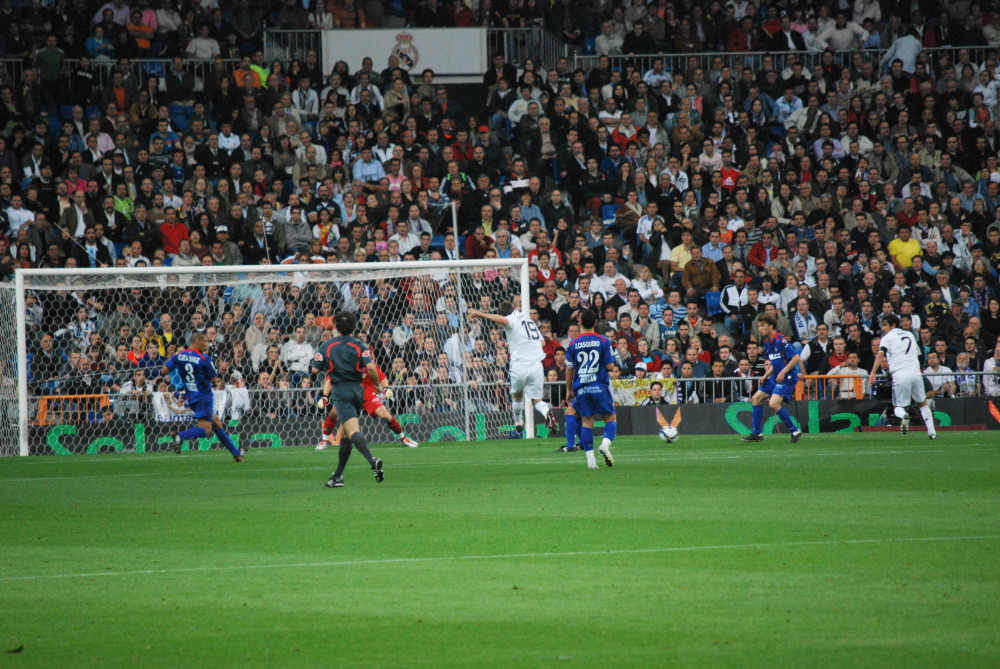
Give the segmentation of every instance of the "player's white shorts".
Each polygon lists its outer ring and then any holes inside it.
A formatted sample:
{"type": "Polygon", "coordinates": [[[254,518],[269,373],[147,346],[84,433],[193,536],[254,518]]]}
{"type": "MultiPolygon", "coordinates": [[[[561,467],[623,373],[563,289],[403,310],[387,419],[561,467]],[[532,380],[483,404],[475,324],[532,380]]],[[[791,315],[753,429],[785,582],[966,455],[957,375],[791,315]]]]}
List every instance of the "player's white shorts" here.
{"type": "Polygon", "coordinates": [[[511,390],[512,395],[523,394],[526,399],[538,400],[543,398],[544,369],[540,361],[533,364],[510,368],[511,390]]]}
{"type": "Polygon", "coordinates": [[[914,403],[919,403],[925,401],[926,397],[922,375],[918,372],[914,371],[906,371],[908,372],[894,373],[892,376],[893,382],[894,406],[907,407],[914,403]]]}

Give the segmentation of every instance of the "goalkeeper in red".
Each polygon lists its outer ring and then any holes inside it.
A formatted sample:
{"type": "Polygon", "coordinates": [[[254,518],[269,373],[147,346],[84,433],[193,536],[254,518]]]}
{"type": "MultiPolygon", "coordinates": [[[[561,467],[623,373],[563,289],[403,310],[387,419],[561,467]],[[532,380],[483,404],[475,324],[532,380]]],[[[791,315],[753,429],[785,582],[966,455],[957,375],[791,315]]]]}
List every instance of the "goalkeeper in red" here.
{"type": "Polygon", "coordinates": [[[352,448],[357,449],[368,462],[378,483],[384,479],[382,460],[374,457],[369,449],[367,441],[359,430],[358,417],[364,403],[362,384],[363,377],[368,375],[376,392],[381,392],[382,388],[377,367],[373,361],[371,351],[367,344],[352,336],[356,326],[355,316],[349,312],[339,312],[334,319],[337,336],[323,343],[318,354],[312,363],[313,370],[326,374],[329,382],[324,384],[324,395],[319,401],[320,407],[332,402],[341,423],[339,427],[340,441],[338,466],[325,485],[330,488],[344,487],[343,472],[351,454],[352,448]]]}
{"type": "Polygon", "coordinates": [[[196,426],[179,433],[175,430],[171,431],[174,452],[180,453],[184,441],[206,437],[213,433],[230,452],[236,462],[242,462],[242,455],[223,427],[222,423],[214,411],[213,385],[218,376],[213,364],[205,354],[209,345],[208,339],[202,333],[196,333],[191,336],[190,348],[180,351],[166,361],[161,370],[161,375],[170,379],[171,373],[176,371],[186,394],[187,404],[197,422],[196,426]]]}
{"type": "MultiPolygon", "coordinates": [[[[384,394],[377,393],[370,377],[365,375],[362,381],[362,385],[364,392],[364,401],[362,407],[370,417],[382,420],[390,431],[394,433],[401,444],[413,448],[419,447],[419,443],[406,435],[398,421],[383,404],[384,394]]],[[[335,439],[338,415],[332,410],[323,422],[322,429],[322,438],[315,450],[325,450],[331,445],[335,445],[340,441],[335,439]]],[[[384,385],[387,379],[384,373],[376,363],[375,367],[378,373],[379,382],[384,385]]],[[[331,381],[328,375],[324,381],[323,394],[330,394],[331,381]]],[[[316,359],[320,361],[322,354],[317,353],[316,359]]]]}

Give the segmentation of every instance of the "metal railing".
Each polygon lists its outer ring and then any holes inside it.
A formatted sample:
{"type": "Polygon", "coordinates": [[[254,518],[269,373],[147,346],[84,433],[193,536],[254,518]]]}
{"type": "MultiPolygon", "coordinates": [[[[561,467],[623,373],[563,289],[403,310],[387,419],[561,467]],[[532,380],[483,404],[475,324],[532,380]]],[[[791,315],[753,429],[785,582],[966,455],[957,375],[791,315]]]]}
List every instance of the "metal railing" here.
{"type": "MultiPolygon", "coordinates": [[[[766,51],[744,52],[712,51],[682,54],[666,52],[642,54],[608,55],[611,68],[623,68],[630,64],[643,73],[651,69],[655,59],[663,59],[664,68],[668,73],[678,70],[690,71],[700,66],[708,73],[720,65],[731,68],[734,79],[738,79],[743,66],[747,66],[758,71],[766,54],[773,57],[775,69],[780,72],[791,64],[789,56],[802,64],[807,75],[813,66],[821,63],[822,52],[808,51],[774,52],[766,51]]],[[[924,49],[920,52],[929,54],[932,65],[937,67],[941,57],[945,55],[958,71],[965,61],[980,64],[991,54],[997,53],[998,49],[993,47],[937,47],[924,49]]],[[[845,67],[850,66],[855,54],[861,54],[864,61],[875,63],[878,72],[878,64],[889,48],[847,50],[834,52],[836,64],[845,67]]],[[[599,55],[575,54],[574,66],[588,72],[598,66],[599,55]]]]}
{"type": "MultiPolygon", "coordinates": [[[[107,421],[110,412],[119,417],[132,420],[164,422],[157,414],[152,393],[121,393],[102,388],[91,394],[63,394],[54,389],[31,398],[33,425],[95,424],[107,421]]],[[[455,382],[389,386],[394,395],[384,403],[392,412],[424,414],[461,410],[465,385],[469,386],[472,411],[489,413],[510,410],[508,384],[502,377],[492,375],[486,381],[455,382]]],[[[759,378],[719,377],[661,378],[654,375],[642,380],[627,378],[611,384],[617,406],[637,406],[648,397],[651,384],[658,381],[663,387],[663,396],[667,404],[704,403],[749,401],[759,386],[759,378]]],[[[299,417],[320,416],[322,412],[314,405],[320,388],[248,388],[240,394],[240,399],[227,402],[224,417],[267,422],[299,417]]],[[[798,381],[795,400],[865,399],[871,397],[867,383],[859,375],[805,375],[798,381]]],[[[1000,397],[1000,372],[953,372],[946,374],[925,376],[947,377],[934,396],[959,398],[980,397],[1000,397]]],[[[545,382],[545,400],[555,407],[565,407],[565,380],[545,382]]],[[[183,414],[184,403],[176,399],[168,403],[170,410],[183,414]]],[[[884,375],[878,375],[877,380],[885,380],[884,375]]],[[[236,396],[230,386],[231,398],[236,396]]]]}
{"type": "MultiPolygon", "coordinates": [[[[663,395],[669,404],[688,403],[710,403],[722,398],[718,393],[725,392],[724,401],[749,401],[759,386],[759,378],[733,377],[716,377],[664,378],[656,374],[637,381],[631,377],[612,384],[612,394],[616,396],[616,406],[635,406],[640,402],[626,403],[617,401],[639,390],[638,396],[644,400],[648,395],[648,387],[654,381],[664,385],[663,395]],[[698,399],[694,402],[686,401],[682,394],[691,391],[698,399]],[[728,389],[717,384],[730,384],[728,389]]],[[[842,400],[871,398],[871,389],[867,387],[868,372],[862,376],[845,374],[831,375],[803,375],[797,382],[794,400],[842,400]]],[[[941,375],[928,374],[924,375],[947,377],[948,388],[935,394],[939,397],[959,398],[978,397],[1000,397],[1000,366],[994,372],[955,371],[941,375]]],[[[565,380],[545,382],[546,399],[554,406],[565,407],[565,380]]],[[[876,385],[887,377],[881,374],[876,376],[876,385]]]]}
{"type": "Polygon", "coordinates": [[[866,393],[863,380],[861,375],[839,374],[835,375],[803,375],[796,386],[795,395],[795,400],[828,398],[843,399],[859,399],[864,397],[866,393]]]}
{"type": "Polygon", "coordinates": [[[570,46],[545,27],[535,26],[523,28],[488,28],[488,42],[490,54],[503,52],[507,61],[518,66],[523,65],[526,59],[531,58],[541,67],[550,68],[555,66],[559,58],[564,57],[569,58],[571,54],[570,46]]]}
{"type": "Polygon", "coordinates": [[[297,30],[285,30],[269,29],[264,31],[263,40],[263,47],[265,58],[268,62],[277,59],[286,62],[296,59],[303,60],[309,50],[316,50],[320,63],[322,63],[322,31],[317,29],[297,30]]]}
{"type": "MultiPolygon", "coordinates": [[[[166,75],[172,66],[172,59],[130,59],[130,70],[143,81],[147,76],[156,74],[159,78],[159,90],[166,91],[166,75]]],[[[199,60],[184,60],[184,71],[194,76],[194,91],[199,92],[204,91],[204,86],[214,66],[213,61],[199,60]]],[[[95,76],[94,89],[100,89],[110,80],[112,71],[116,65],[116,61],[91,61],[91,68],[95,76]]],[[[25,68],[28,67],[22,59],[0,59],[0,66],[11,80],[19,81],[22,77],[25,68]]],[[[223,60],[225,73],[230,73],[238,67],[239,60],[223,60]]],[[[71,76],[78,64],[77,59],[69,59],[65,62],[71,76]]]]}
{"type": "MultiPolygon", "coordinates": [[[[489,54],[503,52],[507,61],[521,67],[528,57],[548,66],[554,66],[559,57],[570,57],[570,47],[544,27],[535,26],[524,28],[487,28],[487,48],[489,54]]],[[[303,59],[308,50],[316,50],[322,63],[323,51],[322,31],[317,29],[299,30],[285,30],[269,29],[264,32],[264,53],[267,60],[278,59],[286,61],[296,58],[303,59]]],[[[376,62],[376,67],[381,67],[385,64],[376,62]]]]}

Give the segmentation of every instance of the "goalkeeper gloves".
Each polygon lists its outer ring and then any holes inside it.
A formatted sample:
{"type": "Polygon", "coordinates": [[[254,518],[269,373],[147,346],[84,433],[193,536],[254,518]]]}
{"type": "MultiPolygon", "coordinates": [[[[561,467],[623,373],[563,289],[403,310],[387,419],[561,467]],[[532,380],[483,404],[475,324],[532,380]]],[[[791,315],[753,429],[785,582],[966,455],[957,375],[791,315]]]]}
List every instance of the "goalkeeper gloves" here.
{"type": "Polygon", "coordinates": [[[326,396],[321,396],[316,402],[318,409],[325,409],[329,402],[329,398],[326,396]]]}

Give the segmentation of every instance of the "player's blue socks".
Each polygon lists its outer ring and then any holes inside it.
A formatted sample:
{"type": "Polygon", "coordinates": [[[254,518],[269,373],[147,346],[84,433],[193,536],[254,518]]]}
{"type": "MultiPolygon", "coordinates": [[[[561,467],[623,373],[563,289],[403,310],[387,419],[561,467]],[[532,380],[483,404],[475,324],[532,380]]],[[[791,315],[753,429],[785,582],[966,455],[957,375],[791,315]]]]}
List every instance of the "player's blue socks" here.
{"type": "Polygon", "coordinates": [[[228,434],[224,429],[214,427],[213,432],[219,440],[229,451],[234,457],[238,457],[240,454],[239,450],[233,442],[228,434]]]}
{"type": "Polygon", "coordinates": [[[616,435],[617,426],[615,421],[605,422],[603,433],[603,438],[609,442],[613,442],[616,435]]]}
{"type": "Polygon", "coordinates": [[[196,426],[179,433],[179,438],[185,441],[207,437],[206,431],[200,427],[196,426]]]}
{"type": "Polygon", "coordinates": [[[788,429],[790,433],[798,430],[798,429],[792,420],[790,415],[783,406],[777,413],[777,415],[785,425],[788,429]]]}
{"type": "Polygon", "coordinates": [[[752,434],[758,435],[762,435],[763,414],[764,410],[762,405],[754,405],[752,408],[752,434]]]}
{"type": "Polygon", "coordinates": [[[579,426],[579,422],[577,416],[573,414],[567,414],[565,417],[565,446],[568,450],[574,448],[579,426]]]}
{"type": "Polygon", "coordinates": [[[592,452],[594,445],[593,432],[591,428],[583,426],[581,430],[581,445],[585,452],[592,452]]]}

